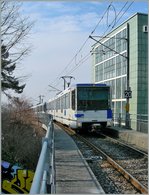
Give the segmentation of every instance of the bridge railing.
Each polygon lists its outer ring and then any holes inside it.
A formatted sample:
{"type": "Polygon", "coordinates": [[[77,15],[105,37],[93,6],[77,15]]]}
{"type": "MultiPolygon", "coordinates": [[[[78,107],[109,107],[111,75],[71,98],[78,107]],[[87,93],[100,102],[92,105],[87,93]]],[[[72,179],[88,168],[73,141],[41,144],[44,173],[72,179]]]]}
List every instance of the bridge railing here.
{"type": "Polygon", "coordinates": [[[53,120],[51,119],[48,126],[46,135],[43,139],[42,143],[42,147],[40,155],[36,169],[32,184],[30,191],[30,194],[45,194],[49,193],[54,194],[55,192],[55,171],[54,152],[54,135],[53,120]]]}

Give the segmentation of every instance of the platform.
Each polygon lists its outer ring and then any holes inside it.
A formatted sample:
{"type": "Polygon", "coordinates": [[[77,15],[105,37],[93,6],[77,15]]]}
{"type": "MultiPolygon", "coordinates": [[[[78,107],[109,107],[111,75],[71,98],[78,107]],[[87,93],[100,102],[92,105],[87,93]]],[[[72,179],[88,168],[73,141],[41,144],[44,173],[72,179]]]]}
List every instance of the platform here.
{"type": "Polygon", "coordinates": [[[123,127],[114,126],[106,128],[106,132],[109,134],[112,134],[119,138],[121,140],[129,144],[134,145],[134,147],[135,147],[142,150],[146,152],[148,152],[148,134],[146,133],[139,132],[134,130],[130,130],[123,127]]]}
{"type": "Polygon", "coordinates": [[[105,193],[100,185],[97,180],[87,163],[83,158],[83,157],[72,138],[65,132],[59,127],[56,125],[54,126],[55,140],[55,159],[56,179],[56,194],[105,194],[105,193]]]}

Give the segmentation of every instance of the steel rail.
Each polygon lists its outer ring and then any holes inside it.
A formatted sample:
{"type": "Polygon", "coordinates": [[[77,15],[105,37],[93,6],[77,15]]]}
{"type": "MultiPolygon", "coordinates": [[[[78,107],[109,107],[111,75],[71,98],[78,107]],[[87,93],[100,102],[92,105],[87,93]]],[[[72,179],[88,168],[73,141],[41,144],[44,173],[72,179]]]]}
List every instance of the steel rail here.
{"type": "Polygon", "coordinates": [[[142,154],[147,157],[148,157],[148,154],[138,149],[123,142],[119,140],[113,138],[102,133],[99,134],[102,135],[106,137],[116,143],[118,143],[123,146],[130,148],[136,151],[141,154],[142,154]]]}
{"type": "Polygon", "coordinates": [[[140,192],[144,194],[148,194],[148,189],[144,186],[136,179],[130,174],[120,165],[116,162],[110,157],[105,153],[93,144],[86,140],[86,139],[79,135],[79,137],[77,134],[77,138],[78,136],[79,138],[80,139],[88,145],[98,152],[102,153],[106,158],[109,163],[116,169],[129,181],[130,181],[133,186],[135,186],[135,188],[137,188],[140,192]]]}
{"type": "Polygon", "coordinates": [[[56,124],[62,127],[67,133],[71,135],[75,135],[81,140],[86,143],[89,147],[91,147],[98,152],[105,156],[108,162],[117,170],[129,181],[132,185],[142,193],[144,194],[148,194],[148,189],[143,185],[136,179],[130,174],[120,165],[116,162],[104,152],[98,148],[98,147],[91,143],[86,139],[80,135],[75,133],[76,132],[71,129],[67,127],[65,127],[61,124],[57,123],[56,124]]]}

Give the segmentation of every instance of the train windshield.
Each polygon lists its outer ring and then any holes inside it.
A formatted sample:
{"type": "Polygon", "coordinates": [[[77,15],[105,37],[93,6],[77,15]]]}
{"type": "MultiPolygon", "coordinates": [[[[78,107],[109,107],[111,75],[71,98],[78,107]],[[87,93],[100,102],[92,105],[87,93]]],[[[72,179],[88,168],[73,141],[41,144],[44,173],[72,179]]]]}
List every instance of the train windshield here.
{"type": "Polygon", "coordinates": [[[80,110],[102,110],[109,109],[110,107],[110,88],[108,87],[100,87],[102,88],[96,87],[78,87],[77,94],[77,109],[80,110]]]}

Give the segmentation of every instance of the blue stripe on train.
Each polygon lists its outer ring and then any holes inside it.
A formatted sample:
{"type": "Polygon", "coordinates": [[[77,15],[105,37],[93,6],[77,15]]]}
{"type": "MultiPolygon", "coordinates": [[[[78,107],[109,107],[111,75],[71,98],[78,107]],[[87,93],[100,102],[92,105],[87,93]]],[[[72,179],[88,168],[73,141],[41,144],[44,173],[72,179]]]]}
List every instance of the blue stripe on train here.
{"type": "Polygon", "coordinates": [[[75,114],[75,117],[78,118],[83,117],[85,115],[83,114],[75,114]]]}
{"type": "Polygon", "coordinates": [[[107,111],[107,117],[108,119],[112,118],[112,111],[113,110],[109,109],[107,111]]]}

